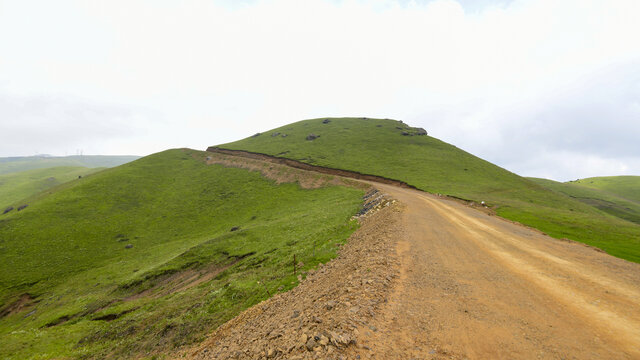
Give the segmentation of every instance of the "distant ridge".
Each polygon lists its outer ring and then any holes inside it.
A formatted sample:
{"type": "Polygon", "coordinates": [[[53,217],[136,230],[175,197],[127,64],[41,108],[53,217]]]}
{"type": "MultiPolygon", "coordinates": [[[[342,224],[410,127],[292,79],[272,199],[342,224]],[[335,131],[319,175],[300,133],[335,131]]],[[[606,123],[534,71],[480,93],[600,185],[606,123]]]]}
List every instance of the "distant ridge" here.
{"type": "Polygon", "coordinates": [[[27,170],[66,166],[94,168],[99,167],[115,167],[135,160],[140,158],[140,156],[128,155],[82,155],[66,156],[62,157],[46,155],[34,155],[36,156],[13,157],[0,157],[0,175],[18,172],[27,170]]]}

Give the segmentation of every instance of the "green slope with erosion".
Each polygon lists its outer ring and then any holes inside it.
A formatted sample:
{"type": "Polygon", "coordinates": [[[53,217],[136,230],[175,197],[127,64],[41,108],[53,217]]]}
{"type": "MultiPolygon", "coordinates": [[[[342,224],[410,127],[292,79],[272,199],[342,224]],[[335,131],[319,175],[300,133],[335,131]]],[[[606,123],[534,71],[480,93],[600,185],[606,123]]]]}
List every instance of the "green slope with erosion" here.
{"type": "Polygon", "coordinates": [[[615,185],[606,190],[599,188],[586,186],[592,181],[588,179],[577,181],[573,181],[562,183],[547,179],[533,178],[529,179],[547,188],[570,197],[597,208],[605,212],[625,220],[633,222],[640,225],[640,200],[632,200],[634,192],[640,188],[640,177],[623,176],[629,179],[614,179],[618,177],[607,178],[608,183],[618,183],[619,180],[627,185],[627,188],[617,188],[615,185]],[[630,197],[624,197],[620,194],[624,194],[630,197]]]}
{"type": "Polygon", "coordinates": [[[54,187],[71,180],[76,179],[80,176],[85,176],[98,171],[103,170],[103,168],[93,168],[60,166],[51,168],[35,169],[0,175],[0,214],[10,206],[16,208],[25,203],[25,199],[47,189],[54,187]]]}
{"type": "Polygon", "coordinates": [[[484,201],[501,216],[536,228],[556,238],[567,238],[598,247],[613,255],[640,263],[640,226],[602,211],[563,194],[551,190],[490,163],[453,146],[430,136],[419,136],[417,130],[399,121],[383,119],[351,118],[331,118],[328,123],[322,118],[297,122],[238,141],[218,146],[223,148],[256,152],[293,159],[316,165],[342,169],[377,175],[404,181],[420,189],[434,193],[440,193],[479,202],[484,201]],[[305,139],[311,134],[318,135],[313,141],[305,139]]]}
{"type": "Polygon", "coordinates": [[[204,164],[206,153],[190,150],[170,150],[63,184],[50,194],[41,192],[23,211],[0,215],[0,359],[77,358],[134,358],[160,352],[203,339],[204,334],[250,306],[277,292],[291,289],[297,281],[292,271],[293,255],[301,262],[302,271],[329,260],[358,225],[351,218],[361,207],[363,190],[335,185],[303,190],[297,183],[277,184],[257,172],[204,164]]]}
{"type": "Polygon", "coordinates": [[[0,175],[29,170],[64,166],[93,168],[100,167],[114,167],[136,160],[140,156],[121,156],[117,155],[113,156],[101,155],[81,155],[76,156],[67,156],[63,157],[43,156],[13,157],[0,157],[0,175]]]}

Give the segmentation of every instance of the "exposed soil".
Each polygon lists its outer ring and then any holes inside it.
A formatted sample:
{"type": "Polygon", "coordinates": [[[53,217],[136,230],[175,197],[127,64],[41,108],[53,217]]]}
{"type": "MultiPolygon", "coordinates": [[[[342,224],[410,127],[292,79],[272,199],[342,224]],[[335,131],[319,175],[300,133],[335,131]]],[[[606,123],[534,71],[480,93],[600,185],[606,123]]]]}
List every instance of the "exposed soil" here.
{"type": "Polygon", "coordinates": [[[387,201],[378,204],[362,221],[362,225],[340,252],[339,257],[312,273],[293,290],[276,296],[247,310],[212,333],[209,339],[196,349],[181,353],[180,357],[204,359],[261,359],[266,358],[313,359],[640,359],[640,265],[616,258],[582,244],[554,239],[539,232],[447,199],[408,188],[373,183],[376,188],[398,200],[397,204],[387,201]]]}
{"type": "Polygon", "coordinates": [[[1,319],[10,315],[16,314],[32,307],[34,303],[35,299],[30,295],[25,293],[25,294],[20,295],[20,297],[0,310],[0,319],[1,319]]]}
{"type": "Polygon", "coordinates": [[[329,185],[344,185],[365,188],[370,186],[346,178],[329,174],[320,174],[316,171],[294,168],[275,162],[265,161],[257,157],[245,157],[229,155],[223,150],[210,152],[205,160],[207,164],[218,164],[229,167],[243,168],[252,171],[258,171],[265,177],[274,181],[278,184],[283,183],[297,182],[303,188],[318,188],[329,185]]]}
{"type": "Polygon", "coordinates": [[[245,311],[216,330],[199,348],[183,353],[179,357],[203,359],[240,359],[283,358],[287,359],[344,358],[344,350],[356,346],[361,328],[373,329],[371,323],[375,315],[380,312],[389,296],[391,283],[396,275],[395,269],[399,268],[395,256],[394,240],[402,230],[400,226],[401,212],[398,206],[387,201],[374,208],[365,216],[361,217],[362,226],[354,233],[347,244],[341,249],[338,257],[314,272],[310,272],[300,285],[286,293],[279,294],[245,311]]]}
{"type": "Polygon", "coordinates": [[[572,242],[559,241],[529,229],[425,193],[382,185],[375,185],[396,198],[407,207],[403,215],[404,238],[399,241],[397,248],[400,275],[389,301],[374,322],[379,332],[365,333],[358,340],[372,349],[362,357],[376,359],[442,358],[461,359],[640,359],[640,266],[572,242]]]}
{"type": "Polygon", "coordinates": [[[203,283],[211,280],[219,274],[235,264],[240,260],[237,259],[225,265],[214,264],[200,269],[188,269],[172,274],[161,279],[153,286],[140,292],[127,297],[123,300],[129,301],[141,298],[159,298],[177,292],[181,292],[203,283]]]}
{"type": "Polygon", "coordinates": [[[381,176],[358,173],[358,172],[313,165],[290,159],[284,158],[253,152],[238,150],[225,149],[217,147],[208,147],[207,152],[234,156],[248,159],[252,159],[275,164],[286,165],[287,167],[305,170],[311,172],[361,180],[370,181],[378,183],[393,185],[404,188],[416,188],[402,181],[383,177],[381,176]]]}

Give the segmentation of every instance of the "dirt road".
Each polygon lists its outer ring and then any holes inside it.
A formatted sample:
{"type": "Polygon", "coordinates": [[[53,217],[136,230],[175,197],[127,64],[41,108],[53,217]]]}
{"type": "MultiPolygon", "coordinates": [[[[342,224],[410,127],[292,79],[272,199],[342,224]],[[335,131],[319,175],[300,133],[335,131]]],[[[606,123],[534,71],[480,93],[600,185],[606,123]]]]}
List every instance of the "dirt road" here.
{"type": "Polygon", "coordinates": [[[366,358],[385,359],[437,358],[488,359],[640,359],[640,265],[621,260],[580,244],[552,239],[535,231],[483,213],[460,204],[417,191],[380,184],[374,184],[406,205],[402,220],[404,234],[397,246],[400,276],[391,293],[389,301],[380,311],[374,322],[377,332],[362,328],[359,347],[351,349],[350,354],[366,358]]]}
{"type": "MultiPolygon", "coordinates": [[[[337,258],[308,276],[292,291],[279,294],[249,309],[214,331],[204,343],[180,353],[178,358],[223,359],[622,359],[640,359],[640,265],[613,257],[582,244],[550,238],[537,231],[482,212],[459,203],[388,182],[368,183],[399,201],[361,220],[362,227],[354,233],[337,258]]],[[[315,186],[316,168],[296,168],[292,178],[280,179],[289,164],[265,155],[251,154],[251,158],[214,152],[210,161],[259,171],[277,181],[297,181],[304,186],[315,186]]],[[[366,180],[362,175],[342,171],[331,175],[366,180]]]]}

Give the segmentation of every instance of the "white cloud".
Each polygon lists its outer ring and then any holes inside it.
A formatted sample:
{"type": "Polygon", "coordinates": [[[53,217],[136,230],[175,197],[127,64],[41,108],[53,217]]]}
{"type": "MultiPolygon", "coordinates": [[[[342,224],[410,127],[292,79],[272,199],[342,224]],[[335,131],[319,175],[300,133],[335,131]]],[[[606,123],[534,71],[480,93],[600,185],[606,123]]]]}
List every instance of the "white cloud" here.
{"type": "MultiPolygon", "coordinates": [[[[479,2],[445,0],[425,1],[346,1],[298,0],[229,2],[136,0],[100,2],[28,1],[0,2],[0,93],[10,98],[50,97],[80,99],[87,104],[114,104],[132,110],[131,123],[146,130],[129,138],[93,139],[97,151],[105,153],[146,153],[176,146],[203,148],[304,118],[348,115],[398,118],[427,128],[433,135],[516,172],[530,175],[533,168],[559,179],[582,177],[586,171],[609,171],[605,162],[588,161],[597,156],[623,164],[624,172],[638,173],[639,152],[630,133],[638,130],[638,88],[637,65],[640,58],[640,44],[635,40],[640,31],[640,2],[594,0],[479,2]],[[570,169],[560,163],[535,164],[524,160],[537,157],[543,150],[551,154],[567,152],[590,168],[570,169]],[[573,141],[550,134],[572,128],[573,141]],[[617,131],[606,132],[609,142],[595,141],[607,126],[617,131]],[[611,74],[623,84],[606,81],[611,74]],[[608,89],[605,95],[597,91],[602,85],[608,89]],[[581,121],[587,112],[591,117],[586,123],[581,121]]],[[[60,153],[60,146],[52,144],[48,152],[60,153]]],[[[23,135],[5,132],[0,139],[23,135]]],[[[3,147],[1,155],[12,152],[3,147]]]]}

